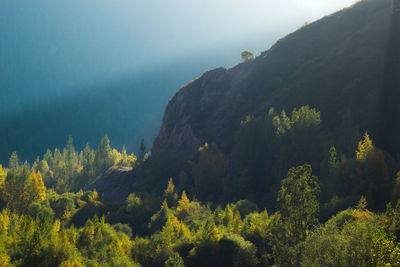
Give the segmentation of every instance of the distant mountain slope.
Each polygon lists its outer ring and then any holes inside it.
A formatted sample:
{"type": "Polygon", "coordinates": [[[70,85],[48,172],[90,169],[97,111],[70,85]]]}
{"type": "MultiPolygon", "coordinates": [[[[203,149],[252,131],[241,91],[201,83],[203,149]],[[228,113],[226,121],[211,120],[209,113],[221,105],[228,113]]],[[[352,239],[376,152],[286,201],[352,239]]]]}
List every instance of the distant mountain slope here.
{"type": "Polygon", "coordinates": [[[270,105],[278,109],[284,108],[290,111],[294,107],[308,104],[321,111],[324,126],[345,142],[347,137],[346,126],[356,126],[361,132],[365,131],[376,132],[379,116],[380,90],[382,89],[384,64],[390,25],[390,0],[370,0],[360,2],[352,7],[336,13],[304,27],[280,40],[271,48],[253,61],[243,63],[231,69],[217,69],[206,73],[177,92],[167,107],[160,132],[152,149],[153,155],[163,150],[181,152],[190,157],[202,143],[212,141],[225,147],[245,116],[249,114],[266,113],[270,105]]]}

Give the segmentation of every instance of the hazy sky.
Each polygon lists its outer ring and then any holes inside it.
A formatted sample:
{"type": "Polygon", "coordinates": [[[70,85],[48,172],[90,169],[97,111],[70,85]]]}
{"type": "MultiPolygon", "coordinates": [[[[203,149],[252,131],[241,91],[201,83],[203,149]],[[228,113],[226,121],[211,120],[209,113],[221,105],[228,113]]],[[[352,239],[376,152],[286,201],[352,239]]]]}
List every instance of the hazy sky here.
{"type": "Polygon", "coordinates": [[[55,0],[0,0],[0,32],[3,44],[9,45],[10,49],[15,49],[30,43],[41,51],[49,54],[66,53],[72,57],[81,52],[88,54],[81,60],[92,60],[104,65],[103,59],[111,66],[111,70],[120,71],[145,62],[155,62],[172,57],[187,57],[199,50],[217,50],[228,45],[234,46],[235,41],[261,52],[269,47],[275,40],[300,26],[305,22],[310,22],[337,10],[352,4],[354,0],[203,0],[72,0],[65,1],[55,0]]]}
{"type": "MultiPolygon", "coordinates": [[[[306,22],[311,22],[335,11],[348,6],[357,1],[351,0],[185,0],[71,0],[66,1],[54,0],[0,0],[0,98],[11,94],[6,91],[20,92],[17,103],[21,103],[24,97],[32,99],[24,90],[31,94],[40,89],[48,97],[63,90],[69,93],[80,90],[88,84],[130,73],[150,72],[155,68],[172,67],[175,63],[203,61],[200,70],[223,66],[227,67],[240,62],[240,51],[248,49],[257,54],[267,49],[280,38],[293,31],[306,22]]],[[[194,75],[200,74],[197,69],[194,75]]]]}

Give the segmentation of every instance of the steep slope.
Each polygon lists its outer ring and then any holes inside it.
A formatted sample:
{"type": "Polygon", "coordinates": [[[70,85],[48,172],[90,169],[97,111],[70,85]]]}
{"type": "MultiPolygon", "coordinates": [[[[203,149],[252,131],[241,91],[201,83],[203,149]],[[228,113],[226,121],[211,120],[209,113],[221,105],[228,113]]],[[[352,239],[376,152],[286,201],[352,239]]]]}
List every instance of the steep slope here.
{"type": "Polygon", "coordinates": [[[186,156],[191,157],[201,143],[211,141],[226,147],[241,120],[248,114],[255,114],[266,111],[270,106],[289,109],[307,104],[321,111],[326,129],[336,130],[336,135],[345,135],[346,125],[356,126],[361,130],[375,132],[379,116],[379,98],[383,80],[384,62],[390,25],[390,0],[371,0],[361,2],[350,8],[343,10],[304,27],[280,40],[269,50],[263,53],[253,61],[241,64],[231,69],[219,69],[208,72],[179,90],[169,103],[165,113],[160,133],[154,143],[152,153],[156,154],[162,150],[183,152],[186,156]]]}
{"type": "MultiPolygon", "coordinates": [[[[152,156],[148,162],[128,175],[121,176],[121,183],[118,200],[122,200],[131,192],[136,191],[157,190],[163,187],[170,177],[178,177],[180,170],[176,161],[163,152],[172,153],[192,160],[201,144],[214,142],[230,157],[235,154],[235,136],[242,120],[248,115],[264,116],[272,106],[277,110],[285,109],[289,111],[296,107],[308,105],[321,111],[323,137],[344,153],[354,153],[356,142],[366,130],[375,138],[381,125],[382,116],[398,116],[383,111],[381,107],[383,100],[391,97],[396,98],[396,94],[388,96],[382,93],[388,65],[387,60],[391,55],[390,45],[393,28],[393,14],[391,10],[391,0],[369,0],[360,2],[350,8],[343,10],[302,28],[280,40],[270,49],[251,61],[245,62],[230,69],[219,68],[208,72],[184,86],[175,94],[168,104],[164,116],[161,129],[152,147],[152,156]]],[[[107,175],[88,187],[90,189],[94,188],[108,196],[113,195],[106,183],[101,182],[107,179],[107,175]]],[[[378,144],[382,144],[387,135],[380,133],[378,144]]],[[[391,143],[391,148],[395,151],[400,151],[400,146],[391,143]]],[[[279,177],[287,171],[286,166],[280,171],[279,177]]],[[[113,177],[118,177],[118,173],[113,173],[113,177]]]]}

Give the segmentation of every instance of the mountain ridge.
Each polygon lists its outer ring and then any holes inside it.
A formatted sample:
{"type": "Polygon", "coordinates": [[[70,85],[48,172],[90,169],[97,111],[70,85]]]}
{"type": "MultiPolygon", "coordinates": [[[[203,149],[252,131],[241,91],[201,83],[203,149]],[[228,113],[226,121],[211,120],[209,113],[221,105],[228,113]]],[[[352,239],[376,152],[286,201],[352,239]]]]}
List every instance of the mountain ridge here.
{"type": "MultiPolygon", "coordinates": [[[[344,155],[353,155],[358,141],[368,131],[373,137],[377,135],[380,117],[380,107],[385,61],[390,26],[391,0],[371,0],[361,2],[303,27],[281,39],[269,49],[251,61],[244,62],[229,69],[220,68],[209,71],[182,87],[169,102],[165,111],[161,128],[152,148],[149,162],[132,171],[130,178],[123,181],[126,193],[119,196],[120,201],[131,192],[139,192],[150,183],[155,188],[162,188],[168,179],[179,175],[179,170],[166,168],[164,173],[158,171],[158,177],[147,180],[147,175],[152,172],[145,169],[160,156],[166,158],[173,153],[185,160],[192,160],[196,155],[199,147],[206,143],[216,143],[222,150],[227,158],[233,159],[237,150],[235,138],[243,120],[248,116],[265,116],[270,108],[287,111],[307,105],[321,111],[323,138],[327,140],[325,145],[329,144],[334,145],[344,155]]],[[[88,189],[95,188],[107,196],[108,187],[103,184],[98,188],[95,182],[88,189]]]]}

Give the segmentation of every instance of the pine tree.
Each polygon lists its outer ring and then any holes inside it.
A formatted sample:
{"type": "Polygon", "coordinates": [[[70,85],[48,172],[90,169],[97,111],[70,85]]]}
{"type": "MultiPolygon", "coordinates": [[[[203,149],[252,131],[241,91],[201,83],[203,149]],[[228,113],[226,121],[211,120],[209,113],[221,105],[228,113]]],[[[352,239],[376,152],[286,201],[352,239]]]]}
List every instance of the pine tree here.
{"type": "Polygon", "coordinates": [[[9,160],[9,164],[8,165],[9,169],[18,169],[20,166],[19,158],[18,157],[17,152],[13,151],[11,155],[9,160]]]}
{"type": "Polygon", "coordinates": [[[173,207],[176,206],[178,198],[178,196],[175,190],[175,185],[174,185],[172,177],[171,177],[168,183],[167,187],[164,192],[164,197],[167,202],[169,207],[173,207]]]}
{"type": "Polygon", "coordinates": [[[215,199],[218,195],[219,197],[222,189],[223,182],[226,178],[226,174],[229,163],[225,158],[223,153],[215,143],[209,146],[206,142],[204,146],[199,148],[199,154],[198,163],[191,163],[192,170],[192,174],[194,178],[195,185],[195,189],[198,197],[203,200],[215,199]]]}
{"type": "Polygon", "coordinates": [[[182,198],[178,201],[178,205],[176,211],[177,211],[177,215],[179,219],[184,220],[189,214],[189,209],[190,201],[187,196],[185,191],[183,191],[181,197],[182,198]]]}
{"type": "Polygon", "coordinates": [[[82,164],[83,166],[82,175],[85,179],[87,182],[91,182],[95,177],[96,176],[95,157],[95,153],[90,147],[88,143],[86,143],[86,145],[83,151],[83,160],[82,164]]]}
{"type": "Polygon", "coordinates": [[[115,160],[113,156],[112,151],[110,144],[109,137],[108,139],[107,135],[102,138],[100,143],[95,153],[95,157],[96,175],[100,175],[113,165],[115,160]]]}

